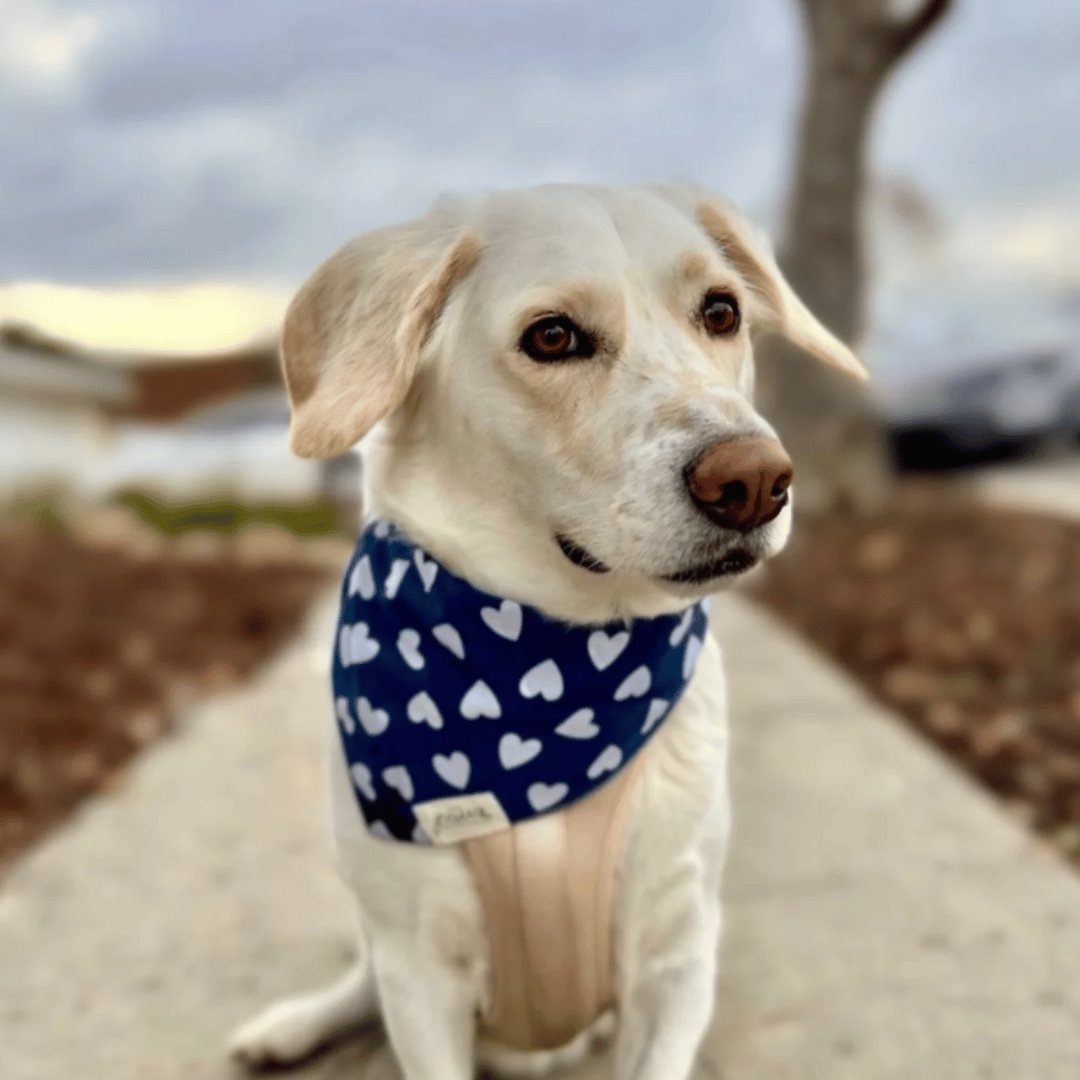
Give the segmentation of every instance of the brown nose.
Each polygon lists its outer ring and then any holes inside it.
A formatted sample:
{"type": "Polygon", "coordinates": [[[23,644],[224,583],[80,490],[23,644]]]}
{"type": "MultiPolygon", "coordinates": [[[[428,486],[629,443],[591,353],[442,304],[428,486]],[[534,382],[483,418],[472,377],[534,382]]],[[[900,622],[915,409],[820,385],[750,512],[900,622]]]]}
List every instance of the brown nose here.
{"type": "Polygon", "coordinates": [[[776,439],[756,438],[736,438],[716,444],[698,459],[687,471],[686,482],[694,502],[718,525],[744,532],[774,519],[786,505],[793,472],[792,462],[776,439]]]}

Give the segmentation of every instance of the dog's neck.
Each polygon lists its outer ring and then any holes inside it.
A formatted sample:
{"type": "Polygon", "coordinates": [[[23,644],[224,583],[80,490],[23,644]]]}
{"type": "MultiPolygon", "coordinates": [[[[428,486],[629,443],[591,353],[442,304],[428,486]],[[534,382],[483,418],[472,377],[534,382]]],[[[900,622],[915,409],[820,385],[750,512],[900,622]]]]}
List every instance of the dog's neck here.
{"type": "Polygon", "coordinates": [[[475,478],[464,479],[444,462],[430,461],[425,446],[414,443],[406,449],[388,439],[378,428],[363,445],[363,511],[366,519],[378,517],[393,521],[452,572],[483,591],[531,606],[553,618],[572,623],[602,623],[616,619],[647,618],[681,611],[696,598],[672,594],[655,583],[618,572],[595,573],[572,564],[553,538],[518,517],[512,493],[488,489],[480,496],[475,478]]]}
{"type": "Polygon", "coordinates": [[[533,607],[481,591],[446,567],[391,522],[378,518],[363,530],[343,584],[333,672],[335,708],[363,814],[373,835],[411,842],[452,843],[500,829],[585,797],[632,761],[669,714],[691,679],[706,635],[707,611],[699,602],[674,615],[585,626],[550,619],[533,607]],[[506,721],[512,725],[477,723],[478,718],[506,721]]]}

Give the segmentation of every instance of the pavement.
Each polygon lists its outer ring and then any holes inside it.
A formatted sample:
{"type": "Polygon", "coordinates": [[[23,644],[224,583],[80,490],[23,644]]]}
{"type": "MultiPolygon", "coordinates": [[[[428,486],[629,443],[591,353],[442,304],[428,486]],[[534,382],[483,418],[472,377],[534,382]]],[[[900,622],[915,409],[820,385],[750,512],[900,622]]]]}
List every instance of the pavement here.
{"type": "Polygon", "coordinates": [[[979,499],[1005,508],[1048,514],[1075,521],[1080,520],[1080,459],[1073,457],[1054,460],[1028,461],[996,466],[972,473],[968,483],[979,499]]]}
{"type": "MultiPolygon", "coordinates": [[[[699,1058],[696,1080],[1073,1080],[1080,1074],[1080,877],[807,645],[741,598],[718,603],[713,620],[725,651],[732,703],[735,839],[725,879],[726,920],[717,1014],[699,1058]]],[[[140,758],[121,782],[29,854],[0,886],[0,1079],[14,1080],[234,1080],[244,1074],[226,1061],[222,1046],[233,1026],[279,996],[320,985],[344,970],[353,952],[350,903],[333,872],[321,778],[329,694],[324,677],[334,602],[327,594],[303,634],[254,683],[195,708],[177,736],[140,758]]],[[[288,1074],[306,1080],[393,1080],[397,1070],[377,1029],[288,1074]]],[[[579,1075],[606,1077],[611,1062],[600,1057],[579,1075]]]]}

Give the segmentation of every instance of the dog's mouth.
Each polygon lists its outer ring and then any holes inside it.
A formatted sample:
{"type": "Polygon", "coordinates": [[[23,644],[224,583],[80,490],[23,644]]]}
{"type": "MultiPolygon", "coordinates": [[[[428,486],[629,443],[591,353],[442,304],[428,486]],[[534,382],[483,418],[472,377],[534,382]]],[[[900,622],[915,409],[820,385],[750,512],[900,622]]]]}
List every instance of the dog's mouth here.
{"type": "Polygon", "coordinates": [[[590,553],[583,547],[568,537],[559,533],[555,538],[562,552],[572,563],[589,571],[600,574],[609,572],[611,568],[590,553]]]}
{"type": "MultiPolygon", "coordinates": [[[[760,560],[760,555],[744,547],[736,547],[707,562],[696,564],[672,574],[662,575],[662,580],[681,585],[698,585],[706,583],[716,578],[741,574],[753,568],[760,560]]],[[[597,574],[610,573],[610,567],[579,544],[564,534],[558,534],[555,538],[562,552],[569,561],[582,568],[597,574]]]]}
{"type": "Polygon", "coordinates": [[[760,556],[742,547],[737,547],[710,561],[689,567],[669,575],[664,575],[663,579],[672,583],[686,585],[700,585],[717,578],[744,573],[754,567],[760,560],[760,556]]]}

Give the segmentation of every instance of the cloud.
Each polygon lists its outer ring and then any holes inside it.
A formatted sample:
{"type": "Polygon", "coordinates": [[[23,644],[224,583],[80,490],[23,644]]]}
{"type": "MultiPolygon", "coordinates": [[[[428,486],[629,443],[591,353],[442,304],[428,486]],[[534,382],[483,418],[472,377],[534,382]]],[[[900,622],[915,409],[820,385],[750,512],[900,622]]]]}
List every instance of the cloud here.
{"type": "Polygon", "coordinates": [[[1080,7],[1069,0],[1029,0],[1022,4],[1000,4],[985,0],[959,2],[940,28],[907,60],[888,89],[874,137],[874,155],[883,171],[919,176],[923,186],[957,218],[969,211],[1010,210],[1038,203],[1068,201],[1079,214],[1074,185],[1068,193],[1061,182],[1072,184],[1080,169],[1080,87],[1080,7]]]}
{"type": "MultiPolygon", "coordinates": [[[[259,0],[258,6],[195,0],[170,5],[136,0],[5,0],[4,20],[30,47],[0,44],[0,79],[33,91],[0,95],[0,235],[0,277],[112,283],[223,278],[294,282],[348,236],[380,222],[417,212],[441,192],[564,179],[616,181],[686,175],[733,195],[759,217],[774,217],[783,195],[803,64],[796,0],[669,0],[514,0],[364,0],[259,0]]],[[[1074,219],[1080,144],[1065,134],[1080,127],[1080,73],[1073,60],[1080,37],[1080,7],[1067,0],[1036,0],[1005,6],[967,0],[896,77],[877,121],[873,154],[877,170],[910,178],[926,191],[950,227],[1018,218],[1035,204],[1074,219]]]]}
{"type": "Polygon", "coordinates": [[[0,276],[116,281],[207,274],[296,278],[350,234],[390,217],[416,212],[446,189],[472,189],[553,179],[616,180],[691,174],[767,208],[780,173],[797,86],[798,58],[788,0],[761,0],[751,20],[741,5],[685,0],[669,4],[525,0],[511,5],[485,0],[449,5],[431,0],[354,4],[317,0],[304,6],[261,0],[258,20],[233,5],[191,0],[167,7],[168,20],[124,21],[124,10],[88,5],[105,29],[83,72],[82,91],[75,100],[0,107],[3,134],[0,276]],[[764,35],[765,47],[746,53],[746,41],[764,35]]]}
{"type": "Polygon", "coordinates": [[[0,6],[0,16],[3,20],[3,33],[0,37],[0,84],[5,83],[20,93],[47,94],[67,90],[77,76],[89,51],[99,37],[101,26],[97,15],[89,11],[66,11],[48,0],[5,0],[0,6]]]}
{"type": "Polygon", "coordinates": [[[53,335],[99,349],[189,353],[222,349],[276,337],[289,296],[286,291],[223,283],[210,283],[165,289],[100,289],[33,283],[25,283],[0,289],[0,322],[26,323],[47,329],[53,335]]]}

